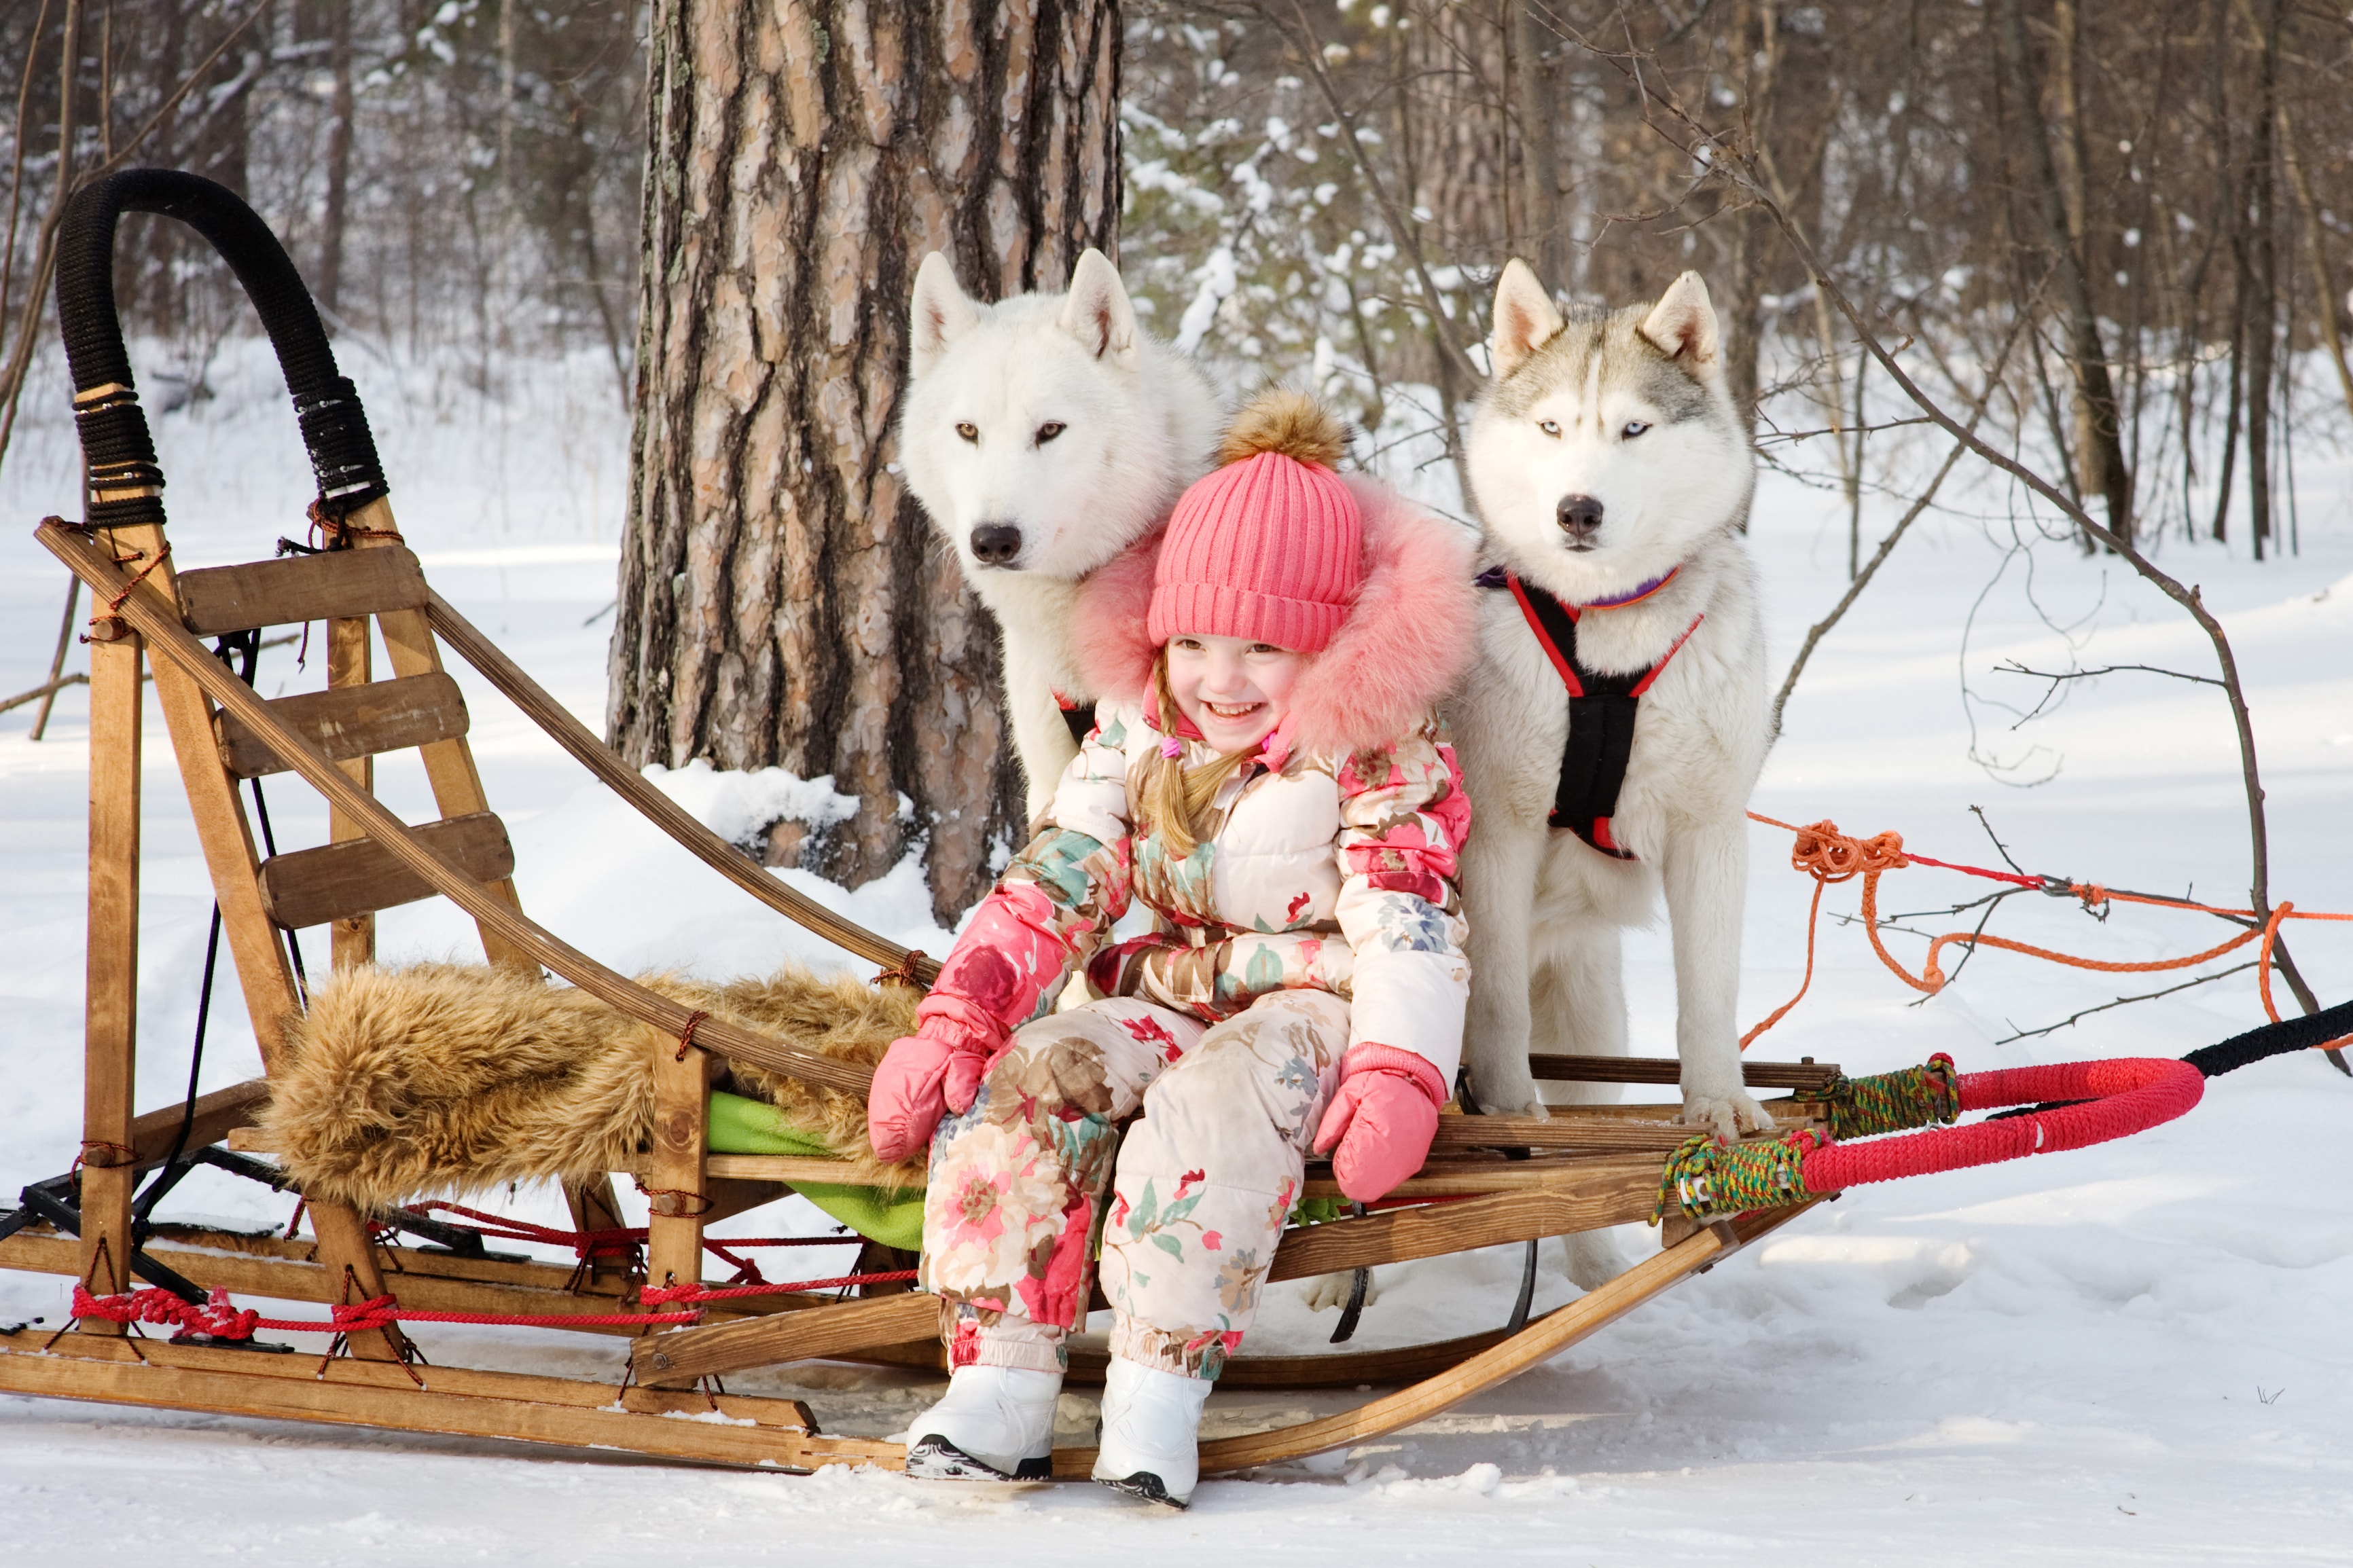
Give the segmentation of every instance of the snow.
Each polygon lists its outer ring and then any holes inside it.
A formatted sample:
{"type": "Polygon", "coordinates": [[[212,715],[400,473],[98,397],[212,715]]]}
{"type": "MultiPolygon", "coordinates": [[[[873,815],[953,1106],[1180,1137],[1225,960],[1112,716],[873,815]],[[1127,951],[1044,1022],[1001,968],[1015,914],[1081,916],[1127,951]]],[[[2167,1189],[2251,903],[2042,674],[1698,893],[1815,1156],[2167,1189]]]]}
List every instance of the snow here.
{"type": "MultiPolygon", "coordinates": [[[[0,1550],[26,1568],[98,1559],[637,1563],[652,1552],[714,1564],[887,1555],[894,1563],[1096,1556],[1187,1563],[1219,1554],[1312,1564],[1456,1557],[1614,1565],[1715,1562],[1734,1552],[1919,1563],[2347,1562],[2353,1518],[2353,1205],[2352,1083],[2304,1057],[2217,1079],[2189,1117],[2117,1145],[1853,1192],[1533,1372],[1406,1434],[1245,1478],[1208,1481],[1186,1516],[1145,1510],[1093,1488],[957,1488],[836,1468],[807,1478],[675,1467],[494,1443],[0,1397],[0,1550]]],[[[2227,712],[2213,689],[2138,673],[2085,682],[2013,731],[2043,686],[1996,667],[2212,666],[2195,627],[2119,565],[2046,543],[2018,552],[2004,492],[1957,484],[1813,659],[1755,804],[1764,814],[1867,833],[1891,828],[1940,859],[1994,863],[1975,804],[2029,868],[2236,902],[2247,882],[2243,799],[2227,712]]],[[[391,364],[354,348],[405,526],[438,587],[594,728],[599,725],[627,440],[607,368],[593,358],[528,368],[481,392],[458,369],[391,364]]],[[[2353,910],[2353,531],[2344,461],[2317,440],[2298,457],[2303,554],[2258,565],[2210,543],[2161,547],[2230,627],[2253,705],[2271,809],[2274,895],[2312,910],[2353,910]]],[[[485,785],[513,832],[526,909],[608,964],[722,974],[839,957],[742,897],[611,800],[481,682],[463,674],[485,785]]],[[[1947,1049],[1968,1068],[2116,1055],[2178,1055],[2259,1021],[2252,973],[2003,1043],[2144,984],[1987,952],[1925,1005],[1870,956],[1846,886],[1828,895],[1813,990],[1757,1052],[1883,1071],[1947,1049]]],[[[0,1193],[66,1165],[78,1137],[87,700],[70,689],[39,745],[23,709],[0,721],[0,1193]]],[[[307,474],[264,358],[232,342],[211,369],[216,395],[158,422],[181,563],[250,560],[301,526],[307,474]]],[[[147,755],[140,1103],[164,1104],[183,1091],[209,894],[158,720],[147,755]]],[[[71,495],[72,451],[56,367],[47,367],[0,481],[0,683],[19,690],[46,669],[66,580],[28,526],[71,495]]],[[[1843,586],[1844,519],[1834,495],[1772,478],[1760,494],[1752,541],[1767,581],[1775,674],[1843,586]]],[[[1389,1268],[1358,1343],[1393,1346],[1490,1326],[1509,1310],[1517,1248],[1389,1268]]],[[[1753,833],[1741,1017],[1760,1018],[1798,988],[1809,884],[1788,869],[1785,834],[1753,833]]],[[[2006,902],[1992,930],[2100,959],[2144,961],[2211,946],[2222,931],[2203,918],[2122,907],[2103,925],[2063,900],[2006,902]]],[[[807,1397],[830,1431],[893,1433],[931,1396],[921,1378],[825,1365],[733,1385],[807,1397]]],[[[730,837],[785,813],[818,821],[843,808],[826,783],[684,768],[656,782],[730,837]]],[[[614,1377],[619,1342],[452,1327],[428,1340],[437,1361],[614,1377]]],[[[855,894],[791,873],[801,889],[902,940],[942,950],[913,862],[855,894]]],[[[1637,1048],[1663,1055],[1672,1037],[1672,967],[1662,928],[1628,944],[1637,1048]]],[[[169,1205],[180,1216],[282,1224],[290,1205],[224,1176],[201,1175],[169,1205]]],[[[417,905],[384,917],[386,956],[465,953],[471,932],[455,911],[417,905]]],[[[2303,922],[2290,940],[2324,1001],[2353,993],[2353,928],[2303,922]]],[[[1212,1432],[1342,1407],[1361,1395],[1235,1391],[1211,1402],[1212,1432]]],[[[213,1011],[205,1088],[259,1068],[233,999],[213,1011]]],[[[1312,1350],[1330,1331],[1286,1289],[1274,1291],[1255,1348],[1312,1350]]],[[[1936,910],[1987,886],[1919,868],[1886,879],[1888,910],[1936,910]]],[[[65,1280],[2,1274],[0,1320],[62,1316],[65,1280]]],[[[285,778],[269,795],[282,846],[322,839],[324,810],[285,778]]],[[[420,774],[395,762],[380,789],[412,821],[430,814],[420,774]]],[[[723,1229],[817,1234],[822,1222],[793,1204],[723,1229]]],[[[264,691],[312,683],[286,648],[264,655],[264,691]]],[[[1092,1394],[1073,1390],[1062,1414],[1074,1439],[1092,1424],[1092,1394]]],[[[1548,1252],[1539,1309],[1571,1297],[1548,1252]]],[[[524,1191],[517,1213],[560,1218],[553,1194],[524,1191]]],[[[1933,933],[1965,922],[1932,914],[1900,922],[1933,933]]],[[[1920,938],[1889,939],[1916,966],[1920,938]]]]}

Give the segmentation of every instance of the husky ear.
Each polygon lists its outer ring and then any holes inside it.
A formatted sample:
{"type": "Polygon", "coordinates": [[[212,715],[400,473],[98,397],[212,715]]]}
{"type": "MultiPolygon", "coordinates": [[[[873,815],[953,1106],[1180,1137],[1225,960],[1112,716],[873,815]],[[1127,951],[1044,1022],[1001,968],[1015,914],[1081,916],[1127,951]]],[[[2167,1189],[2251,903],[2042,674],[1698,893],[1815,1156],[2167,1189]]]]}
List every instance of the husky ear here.
{"type": "Polygon", "coordinates": [[[1499,279],[1493,313],[1492,374],[1497,382],[1504,380],[1537,348],[1562,331],[1565,321],[1546,289],[1525,263],[1514,258],[1508,261],[1499,279]]]}
{"type": "Polygon", "coordinates": [[[981,320],[979,308],[962,291],[947,257],[935,250],[926,255],[919,268],[913,289],[911,313],[911,362],[913,377],[923,376],[949,345],[981,320]]]}
{"type": "Polygon", "coordinates": [[[1697,272],[1687,270],[1677,278],[1641,325],[1640,332],[1671,358],[1683,360],[1696,370],[1712,371],[1718,366],[1721,347],[1718,322],[1704,283],[1697,272]]]}
{"type": "Polygon", "coordinates": [[[1099,250],[1090,247],[1079,258],[1058,323],[1097,358],[1108,358],[1132,370],[1142,363],[1138,330],[1132,303],[1117,269],[1099,250]]]}

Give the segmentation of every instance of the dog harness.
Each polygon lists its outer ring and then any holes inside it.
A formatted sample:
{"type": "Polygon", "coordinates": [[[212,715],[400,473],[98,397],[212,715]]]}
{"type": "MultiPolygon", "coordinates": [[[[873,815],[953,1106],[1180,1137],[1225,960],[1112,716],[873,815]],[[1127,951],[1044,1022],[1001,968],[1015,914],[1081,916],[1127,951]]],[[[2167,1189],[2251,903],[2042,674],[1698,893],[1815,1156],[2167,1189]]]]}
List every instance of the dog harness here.
{"type": "Polygon", "coordinates": [[[1699,615],[1658,660],[1640,671],[1612,675],[1593,671],[1577,658],[1577,622],[1585,609],[1620,607],[1649,598],[1674,577],[1674,570],[1625,595],[1581,605],[1567,605],[1501,567],[1490,569],[1475,580],[1478,587],[1507,587],[1568,692],[1569,722],[1548,826],[1571,831],[1594,849],[1617,859],[1636,858],[1614,840],[1611,825],[1630,760],[1641,699],[1704,617],[1699,615]]]}
{"type": "Polygon", "coordinates": [[[1057,689],[1052,694],[1074,742],[1082,745],[1095,726],[1097,705],[1094,701],[1076,702],[1057,689]]]}

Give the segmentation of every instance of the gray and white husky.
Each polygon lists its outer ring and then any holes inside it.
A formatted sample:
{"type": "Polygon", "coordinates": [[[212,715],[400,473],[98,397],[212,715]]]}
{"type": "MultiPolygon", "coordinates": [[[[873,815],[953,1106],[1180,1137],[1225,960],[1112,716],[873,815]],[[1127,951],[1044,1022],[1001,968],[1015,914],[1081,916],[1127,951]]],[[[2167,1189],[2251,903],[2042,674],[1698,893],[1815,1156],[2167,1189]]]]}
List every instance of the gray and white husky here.
{"type": "Polygon", "coordinates": [[[1574,667],[1608,679],[1658,668],[1639,701],[1621,785],[1598,847],[1577,832],[1548,826],[1569,727],[1568,687],[1508,586],[1484,595],[1479,655],[1449,714],[1478,825],[1461,858],[1472,979],[1465,1050],[1475,1096],[1489,1111],[1537,1111],[1529,1053],[1623,1054],[1628,1041],[1620,930],[1650,921],[1662,889],[1672,928],[1683,1120],[1726,1135],[1771,1124],[1743,1086],[1735,1013],[1746,869],[1745,806],[1767,748],[1762,637],[1753,570],[1739,537],[1756,479],[1747,428],[1726,390],[1717,320],[1698,274],[1684,272],[1654,305],[1562,314],[1531,270],[1514,259],[1501,275],[1493,314],[1493,376],[1467,437],[1468,469],[1485,531],[1485,560],[1574,610],[1574,667]]]}
{"type": "Polygon", "coordinates": [[[1078,748],[1063,709],[1093,700],[1071,654],[1069,629],[1077,582],[1160,525],[1186,485],[1207,471],[1222,420],[1219,398],[1193,362],[1145,334],[1115,267],[1092,247],[1078,259],[1067,294],[1029,294],[986,305],[965,296],[944,254],[927,254],[918,272],[912,298],[912,377],[899,444],[911,488],[956,552],[967,581],[1001,627],[1005,691],[1033,820],[1078,748]]]}

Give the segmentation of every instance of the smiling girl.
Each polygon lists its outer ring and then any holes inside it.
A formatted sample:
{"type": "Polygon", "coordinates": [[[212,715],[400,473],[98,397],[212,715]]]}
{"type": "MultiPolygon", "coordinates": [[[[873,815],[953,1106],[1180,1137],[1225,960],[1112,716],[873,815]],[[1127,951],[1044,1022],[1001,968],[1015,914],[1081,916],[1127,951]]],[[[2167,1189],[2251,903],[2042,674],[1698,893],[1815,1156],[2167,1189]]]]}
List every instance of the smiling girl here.
{"type": "Polygon", "coordinates": [[[1198,1479],[1196,1433],[1209,1386],[1249,1326],[1310,1151],[1331,1154],[1341,1190],[1362,1202],[1380,1197],[1423,1163],[1460,1056],[1467,975],[1453,874],[1471,814],[1432,707],[1465,659],[1472,618],[1470,536],[1334,468],[1345,445],[1336,420],[1310,398],[1278,393],[1243,410],[1213,473],[1187,490],[1165,534],[1096,574],[1083,590],[1079,638],[1103,706],[1038,832],[972,919],[918,1013],[919,1033],[894,1044],[873,1080],[869,1125],[878,1158],[902,1159],[932,1138],[922,1283],[941,1296],[953,1370],[949,1394],[910,1429],[908,1472],[934,1478],[1044,1478],[1067,1338],[1085,1314],[1097,1237],[1113,1321],[1096,1479],[1182,1507],[1198,1479]],[[1149,935],[1109,940],[1133,897],[1157,917],[1149,935]],[[1098,999],[1055,1010],[1064,979],[1083,966],[1098,999]]]}

